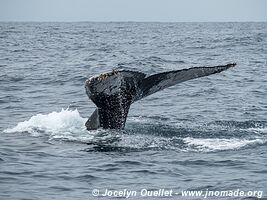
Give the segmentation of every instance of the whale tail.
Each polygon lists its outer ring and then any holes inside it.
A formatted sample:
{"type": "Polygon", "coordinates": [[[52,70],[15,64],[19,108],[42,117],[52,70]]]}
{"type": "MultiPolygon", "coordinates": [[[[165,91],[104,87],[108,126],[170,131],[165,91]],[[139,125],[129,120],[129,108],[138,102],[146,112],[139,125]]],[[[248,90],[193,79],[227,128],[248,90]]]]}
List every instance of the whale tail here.
{"type": "Polygon", "coordinates": [[[222,72],[223,71],[235,66],[237,64],[235,63],[231,64],[230,64],[212,67],[196,67],[185,69],[166,72],[161,73],[152,75],[148,77],[143,80],[141,85],[140,86],[140,93],[136,98],[136,100],[138,100],[164,89],[172,86],[189,80],[198,78],[222,72]]]}
{"type": "Polygon", "coordinates": [[[100,127],[107,129],[122,129],[124,128],[130,105],[134,102],[161,90],[185,81],[218,73],[235,66],[236,64],[234,63],[230,64],[212,67],[197,67],[186,69],[171,71],[152,75],[147,77],[144,73],[126,70],[114,70],[111,72],[102,74],[98,76],[88,79],[85,84],[86,92],[89,98],[96,104],[97,108],[85,124],[88,130],[96,129],[100,127]]]}
{"type": "Polygon", "coordinates": [[[96,77],[93,77],[87,80],[85,86],[88,97],[96,104],[97,108],[91,116],[86,123],[87,129],[96,129],[100,127],[107,129],[107,128],[114,129],[121,129],[124,127],[130,106],[138,92],[141,81],[146,77],[144,73],[125,70],[113,70],[112,72],[106,73],[96,77]]]}

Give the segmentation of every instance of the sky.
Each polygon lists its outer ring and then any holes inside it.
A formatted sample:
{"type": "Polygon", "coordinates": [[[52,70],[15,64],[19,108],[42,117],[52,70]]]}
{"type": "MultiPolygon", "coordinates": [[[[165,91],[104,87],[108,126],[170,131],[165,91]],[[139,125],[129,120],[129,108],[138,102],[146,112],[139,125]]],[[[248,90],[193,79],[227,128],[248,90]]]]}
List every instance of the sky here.
{"type": "Polygon", "coordinates": [[[187,22],[234,21],[267,21],[267,0],[0,0],[0,21],[64,21],[68,22],[73,21],[147,21],[172,22],[187,22]]]}

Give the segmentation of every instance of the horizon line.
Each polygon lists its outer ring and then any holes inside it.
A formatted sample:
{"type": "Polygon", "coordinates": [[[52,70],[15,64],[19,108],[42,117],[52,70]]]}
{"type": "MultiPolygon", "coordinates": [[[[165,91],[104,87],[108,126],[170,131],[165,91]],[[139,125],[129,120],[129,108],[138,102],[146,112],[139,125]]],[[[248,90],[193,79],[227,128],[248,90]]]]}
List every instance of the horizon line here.
{"type": "Polygon", "coordinates": [[[233,21],[192,21],[170,21],[150,20],[152,21],[146,20],[142,21],[134,20],[112,20],[108,21],[102,20],[72,20],[65,20],[67,21],[62,20],[56,21],[58,20],[45,20],[41,21],[35,20],[0,20],[0,23],[84,23],[88,22],[93,23],[263,23],[267,22],[267,21],[262,20],[252,20],[247,21],[243,20],[237,21],[233,20],[233,21]]]}

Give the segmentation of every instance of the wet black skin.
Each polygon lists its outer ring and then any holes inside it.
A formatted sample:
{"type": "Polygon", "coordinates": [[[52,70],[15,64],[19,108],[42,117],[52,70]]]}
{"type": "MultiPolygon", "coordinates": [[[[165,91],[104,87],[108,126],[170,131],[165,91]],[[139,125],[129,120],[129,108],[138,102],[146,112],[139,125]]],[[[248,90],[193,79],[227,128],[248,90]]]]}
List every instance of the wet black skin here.
{"type": "Polygon", "coordinates": [[[213,67],[197,67],[186,69],[172,71],[156,74],[146,77],[146,75],[140,72],[129,71],[127,70],[113,71],[88,80],[85,86],[88,97],[96,104],[97,108],[85,124],[88,130],[100,128],[107,129],[122,129],[124,128],[129,110],[132,103],[154,93],[174,85],[185,81],[218,73],[235,66],[237,64],[233,63],[233,64],[222,65],[213,67]],[[107,92],[112,90],[116,86],[120,89],[115,92],[107,92]],[[105,88],[109,89],[106,91],[105,88]]]}

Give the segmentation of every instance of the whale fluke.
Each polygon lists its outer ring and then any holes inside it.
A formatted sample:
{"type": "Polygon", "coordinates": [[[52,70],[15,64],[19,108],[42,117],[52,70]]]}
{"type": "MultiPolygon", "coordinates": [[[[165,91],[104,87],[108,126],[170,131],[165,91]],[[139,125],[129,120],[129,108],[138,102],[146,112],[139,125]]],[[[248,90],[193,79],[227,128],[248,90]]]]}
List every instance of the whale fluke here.
{"type": "Polygon", "coordinates": [[[122,129],[124,128],[130,105],[134,102],[150,95],[161,90],[185,81],[214,74],[219,73],[237,65],[234,63],[232,64],[223,65],[212,67],[195,67],[186,69],[164,72],[146,77],[145,73],[127,70],[116,70],[93,77],[87,80],[85,84],[86,92],[89,98],[96,104],[97,108],[85,124],[88,130],[100,128],[109,129],[122,129]]]}
{"type": "Polygon", "coordinates": [[[178,70],[166,72],[161,73],[152,75],[144,79],[143,80],[141,85],[140,86],[140,95],[136,97],[136,101],[143,98],[156,92],[185,81],[202,77],[207,76],[221,72],[235,66],[237,64],[233,63],[233,64],[229,64],[220,66],[210,67],[195,67],[187,69],[178,70]]]}

